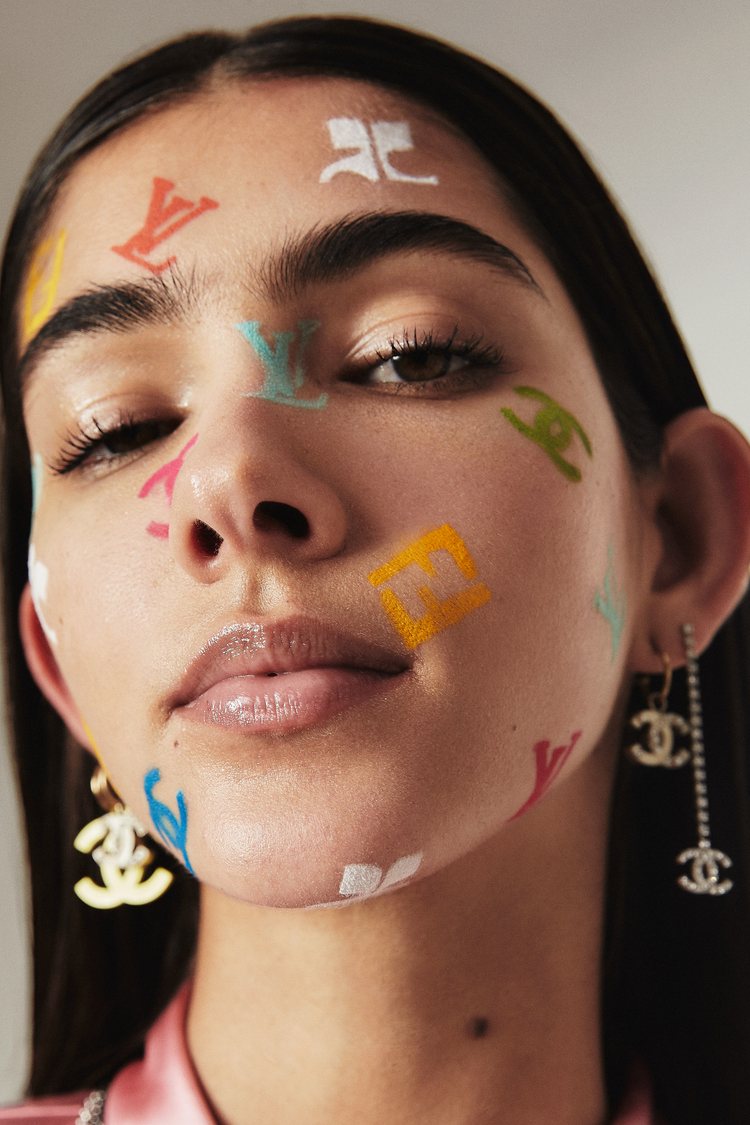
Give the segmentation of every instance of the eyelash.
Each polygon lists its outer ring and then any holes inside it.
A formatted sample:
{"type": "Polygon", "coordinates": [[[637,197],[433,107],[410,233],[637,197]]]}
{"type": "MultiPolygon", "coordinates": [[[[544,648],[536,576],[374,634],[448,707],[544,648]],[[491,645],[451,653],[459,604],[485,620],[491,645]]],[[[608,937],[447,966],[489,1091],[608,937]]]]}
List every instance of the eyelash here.
{"type": "Polygon", "coordinates": [[[466,360],[466,365],[459,370],[419,382],[388,383],[372,384],[389,388],[385,393],[400,394],[429,394],[434,387],[444,391],[460,385],[467,390],[482,383],[497,369],[504,365],[505,357],[501,348],[484,342],[481,334],[462,338],[459,327],[455,326],[448,335],[439,335],[430,330],[413,329],[411,333],[405,331],[401,336],[391,338],[384,349],[379,348],[371,355],[358,360],[350,381],[362,385],[375,368],[402,357],[438,355],[447,358],[461,358],[466,360]]]}
{"type": "MultiPolygon", "coordinates": [[[[492,373],[504,364],[504,355],[500,348],[483,342],[482,335],[461,338],[459,326],[455,326],[449,334],[440,336],[432,331],[414,329],[390,340],[384,349],[376,349],[374,355],[358,360],[348,381],[362,386],[376,368],[403,357],[428,357],[433,355],[466,360],[461,369],[421,381],[385,382],[370,384],[381,387],[381,393],[395,394],[428,395],[458,387],[467,390],[484,383],[492,373]]],[[[130,454],[136,454],[151,442],[169,434],[181,423],[178,419],[142,417],[123,411],[110,425],[103,425],[95,418],[91,419],[88,430],[81,425],[68,433],[56,461],[48,466],[55,475],[65,475],[86,464],[103,466],[110,462],[120,462],[130,454]],[[107,450],[107,442],[133,439],[133,447],[125,451],[107,450]],[[107,451],[109,455],[94,456],[97,451],[107,451]]]]}
{"type": "Polygon", "coordinates": [[[130,454],[135,454],[152,442],[174,431],[180,423],[178,419],[145,417],[139,418],[133,414],[124,411],[108,425],[102,426],[96,418],[91,419],[89,431],[80,426],[69,432],[56,461],[49,466],[51,472],[58,475],[68,474],[85,463],[104,465],[108,462],[120,462],[130,454]],[[107,443],[129,439],[133,440],[132,448],[126,451],[108,450],[109,456],[102,455],[97,463],[96,450],[107,450],[107,443]]]}

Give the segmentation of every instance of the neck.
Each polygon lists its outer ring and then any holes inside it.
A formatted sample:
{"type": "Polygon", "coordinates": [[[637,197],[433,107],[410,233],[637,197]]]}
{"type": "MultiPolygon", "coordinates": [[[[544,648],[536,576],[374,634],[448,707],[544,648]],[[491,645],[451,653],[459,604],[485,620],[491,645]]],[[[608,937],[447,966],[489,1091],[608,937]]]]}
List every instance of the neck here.
{"type": "Polygon", "coordinates": [[[363,1125],[390,1120],[433,1125],[518,1125],[550,1119],[561,1125],[594,1125],[605,1117],[600,1042],[600,962],[608,803],[612,756],[599,750],[533,810],[478,849],[439,872],[391,894],[335,910],[303,911],[249,907],[204,887],[200,936],[187,1039],[199,1074],[220,1119],[230,1125],[269,1119],[279,1123],[355,1120],[363,1125]]]}

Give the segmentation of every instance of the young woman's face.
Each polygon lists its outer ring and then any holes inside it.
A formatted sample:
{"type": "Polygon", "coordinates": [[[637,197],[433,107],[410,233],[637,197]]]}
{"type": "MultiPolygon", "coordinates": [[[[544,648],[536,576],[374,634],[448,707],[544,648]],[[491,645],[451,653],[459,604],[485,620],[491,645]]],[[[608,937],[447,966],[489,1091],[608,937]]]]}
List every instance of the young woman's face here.
{"type": "Polygon", "coordinates": [[[48,643],[72,703],[66,717],[96,747],[121,795],[145,823],[161,829],[200,879],[249,902],[285,905],[343,902],[433,871],[513,825],[580,766],[600,741],[618,697],[639,602],[639,498],[580,323],[550,265],[515,218],[489,168],[466,142],[420,108],[366,84],[324,79],[230,86],[142,121],[83,160],[68,181],[30,267],[19,315],[28,340],[47,323],[50,343],[29,367],[25,403],[37,498],[30,555],[31,588],[48,643]]]}

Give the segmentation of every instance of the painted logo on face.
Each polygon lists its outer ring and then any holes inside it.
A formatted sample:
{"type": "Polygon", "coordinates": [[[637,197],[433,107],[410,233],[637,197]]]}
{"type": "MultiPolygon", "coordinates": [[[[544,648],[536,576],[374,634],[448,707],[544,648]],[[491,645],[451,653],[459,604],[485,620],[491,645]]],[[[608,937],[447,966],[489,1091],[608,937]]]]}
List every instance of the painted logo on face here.
{"type": "Polygon", "coordinates": [[[218,201],[202,196],[197,204],[176,195],[168,202],[167,197],[176,185],[172,181],[154,176],[151,197],[145,221],[142,227],[123,244],[110,247],[113,251],[137,265],[143,266],[155,274],[160,273],[176,262],[175,255],[155,262],[150,258],[156,248],[180,229],[207,211],[219,207],[218,201]]]}
{"type": "Polygon", "coordinates": [[[344,869],[338,893],[345,897],[356,897],[365,896],[398,884],[413,876],[421,865],[423,852],[405,856],[394,862],[385,873],[378,864],[348,864],[344,869]]]}
{"type": "Polygon", "coordinates": [[[595,607],[609,623],[611,631],[611,661],[615,660],[619,647],[625,619],[626,607],[626,598],[624,592],[617,587],[614,572],[614,552],[610,546],[608,556],[608,565],[604,581],[603,591],[598,591],[595,597],[595,607]]]}
{"type": "Polygon", "coordinates": [[[501,408],[501,412],[515,427],[521,433],[541,447],[548,455],[553,463],[568,480],[576,482],[581,480],[581,468],[561,456],[566,451],[572,442],[574,434],[578,436],[588,457],[592,457],[592,446],[587,434],[574,416],[544,392],[531,387],[521,386],[514,389],[518,395],[536,400],[542,404],[530,426],[524,422],[510,408],[501,408]]]}
{"type": "Polygon", "coordinates": [[[28,568],[28,577],[32,601],[40,624],[50,644],[56,645],[58,640],[57,633],[49,624],[46,619],[44,608],[47,598],[49,579],[49,571],[45,564],[37,557],[34,545],[30,543],[27,562],[28,568]]]}
{"type": "Polygon", "coordinates": [[[445,524],[423,536],[408,546],[387,563],[373,571],[368,577],[371,584],[379,589],[381,602],[393,625],[409,649],[415,648],[449,626],[458,622],[473,610],[490,600],[492,594],[484,583],[476,581],[476,566],[463,540],[451,526],[445,524]],[[437,597],[428,584],[418,586],[418,597],[427,609],[421,617],[413,617],[397,594],[385,585],[408,567],[415,565],[422,573],[434,578],[437,574],[436,559],[432,557],[437,552],[446,552],[452,561],[451,569],[457,569],[463,580],[463,589],[442,599],[437,597]]]}
{"type": "MultiPolygon", "coordinates": [[[[163,485],[168,505],[171,506],[177,478],[183,466],[185,458],[199,438],[196,433],[186,444],[175,458],[164,464],[143,484],[138,494],[139,498],[144,498],[150,494],[153,489],[159,485],[163,485]]],[[[169,532],[169,523],[152,520],[147,527],[147,532],[155,538],[168,538],[169,532]]]]}
{"type": "Polygon", "coordinates": [[[31,465],[32,503],[32,517],[36,514],[41,498],[43,483],[44,468],[42,459],[40,454],[36,453],[32,456],[31,465]]]}
{"type": "Polygon", "coordinates": [[[550,740],[542,740],[534,745],[533,752],[535,757],[536,773],[535,785],[529,798],[509,820],[514,820],[527,811],[543,797],[561,771],[583,731],[578,730],[572,734],[570,743],[550,749],[550,740]]]}
{"type": "Polygon", "coordinates": [[[314,399],[299,398],[298,393],[303,386],[305,377],[303,363],[305,350],[310,339],[319,326],[319,322],[311,320],[299,320],[296,330],[272,333],[273,347],[268,343],[261,333],[260,322],[254,321],[241,322],[235,326],[251,346],[262,363],[264,371],[264,384],[262,390],[255,392],[244,392],[244,397],[257,397],[279,404],[300,408],[321,409],[327,402],[327,395],[323,394],[314,399]],[[291,366],[290,349],[296,344],[296,358],[293,371],[291,366]]]}
{"type": "Polygon", "coordinates": [[[336,149],[350,149],[354,152],[331,163],[321,172],[319,182],[326,183],[338,174],[347,173],[358,175],[372,182],[379,182],[381,170],[387,180],[416,184],[437,185],[439,181],[436,175],[419,176],[403,172],[394,167],[390,159],[391,154],[414,150],[409,123],[405,121],[376,121],[369,124],[356,117],[339,117],[328,120],[327,126],[332,145],[336,149]]]}
{"type": "Polygon", "coordinates": [[[37,248],[32,258],[22,301],[22,332],[24,345],[40,329],[47,319],[53,306],[61,273],[67,232],[63,230],[57,234],[44,239],[37,248]]]}
{"type": "Polygon", "coordinates": [[[144,776],[144,788],[152,821],[158,833],[167,845],[171,846],[181,853],[185,866],[190,873],[194,874],[186,849],[188,821],[187,805],[182,790],[177,791],[176,796],[178,815],[173,812],[166,804],[154,796],[153,790],[161,778],[160,770],[154,767],[144,776]]]}

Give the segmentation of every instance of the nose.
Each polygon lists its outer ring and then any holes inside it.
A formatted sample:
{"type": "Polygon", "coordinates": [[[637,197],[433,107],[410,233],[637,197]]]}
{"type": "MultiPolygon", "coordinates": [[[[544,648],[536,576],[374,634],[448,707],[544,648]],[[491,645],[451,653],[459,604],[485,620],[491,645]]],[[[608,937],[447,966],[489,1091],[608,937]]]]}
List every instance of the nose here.
{"type": "Polygon", "coordinates": [[[185,458],[174,485],[169,525],[169,546],[178,565],[199,582],[215,582],[237,564],[283,560],[300,565],[335,556],[341,551],[347,536],[347,513],[342,497],[326,471],[323,439],[314,445],[314,455],[299,422],[282,416],[290,407],[240,399],[236,411],[212,421],[206,418],[185,458]]]}

